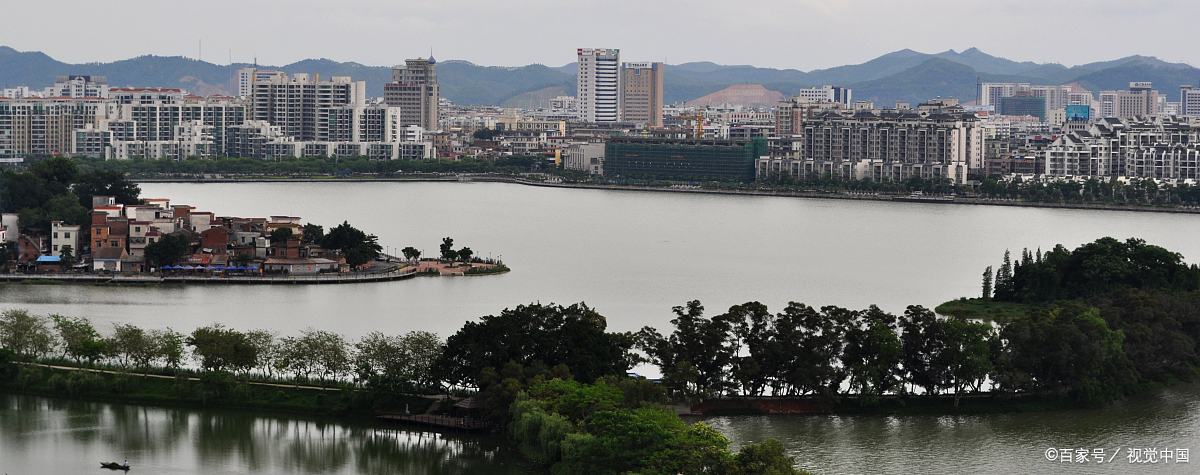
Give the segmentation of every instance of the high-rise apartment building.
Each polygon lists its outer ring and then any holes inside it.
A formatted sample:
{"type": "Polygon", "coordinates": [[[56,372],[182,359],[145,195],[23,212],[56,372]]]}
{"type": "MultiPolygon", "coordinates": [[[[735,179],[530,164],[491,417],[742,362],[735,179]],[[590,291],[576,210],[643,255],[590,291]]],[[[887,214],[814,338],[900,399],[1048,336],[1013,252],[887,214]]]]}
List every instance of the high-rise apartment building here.
{"type": "Polygon", "coordinates": [[[638,63],[624,63],[622,67],[621,82],[622,87],[621,100],[621,116],[623,121],[644,124],[649,127],[658,128],[663,128],[663,79],[664,71],[662,62],[640,62],[638,63]]]}
{"type": "Polygon", "coordinates": [[[335,107],[365,104],[366,81],[353,81],[347,76],[335,76],[327,81],[321,81],[318,76],[311,76],[305,72],[291,75],[273,76],[268,79],[255,82],[252,98],[253,111],[248,120],[264,121],[281,128],[283,133],[300,141],[328,140],[330,112],[335,107]]]}
{"type": "Polygon", "coordinates": [[[1192,116],[1200,116],[1200,90],[1189,85],[1181,85],[1180,108],[1179,115],[1192,116]]]}
{"type": "Polygon", "coordinates": [[[250,67],[237,70],[234,80],[234,93],[237,97],[246,98],[253,94],[253,86],[256,81],[268,80],[274,77],[282,77],[286,75],[283,71],[275,70],[261,70],[256,67],[250,67]]]}
{"type": "Polygon", "coordinates": [[[609,49],[578,48],[577,53],[578,74],[577,79],[577,104],[583,121],[596,123],[621,121],[620,112],[621,75],[619,69],[619,49],[609,49]]]}
{"type": "Polygon", "coordinates": [[[426,130],[438,130],[438,108],[440,93],[436,73],[436,60],[431,56],[427,59],[418,58],[406,60],[405,64],[392,67],[392,82],[384,85],[385,101],[387,105],[400,108],[400,121],[402,125],[417,125],[426,130]]]}
{"type": "Polygon", "coordinates": [[[56,76],[55,85],[48,88],[43,92],[43,97],[49,98],[54,97],[79,98],[108,98],[109,89],[106,76],[76,75],[56,76]]]}
{"type": "Polygon", "coordinates": [[[1100,93],[1100,117],[1128,118],[1154,116],[1160,113],[1159,107],[1160,101],[1158,91],[1152,89],[1152,82],[1131,82],[1129,90],[1111,91],[1104,91],[1100,93]]]}
{"type": "Polygon", "coordinates": [[[100,99],[73,99],[57,98],[51,99],[32,98],[20,100],[8,100],[0,101],[0,157],[5,158],[32,155],[47,155],[71,153],[74,142],[74,131],[88,126],[93,126],[108,114],[107,101],[100,99]]]}

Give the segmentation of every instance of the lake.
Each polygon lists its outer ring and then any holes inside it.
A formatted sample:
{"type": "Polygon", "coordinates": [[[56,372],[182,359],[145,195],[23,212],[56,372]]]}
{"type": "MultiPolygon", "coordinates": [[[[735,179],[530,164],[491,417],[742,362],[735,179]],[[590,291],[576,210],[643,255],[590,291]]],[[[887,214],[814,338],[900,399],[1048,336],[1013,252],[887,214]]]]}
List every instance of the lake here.
{"type": "MultiPolygon", "coordinates": [[[[646,324],[668,332],[673,307],[698,298],[712,315],[739,303],[758,300],[778,312],[789,302],[862,308],[874,304],[896,314],[912,303],[932,307],[951,298],[979,295],[983,268],[998,265],[1006,248],[1018,257],[1022,248],[1048,250],[1058,243],[1071,248],[1104,236],[1137,237],[1182,254],[1188,262],[1200,262],[1199,215],[829,200],[774,197],[545,188],[499,183],[315,183],[191,184],[143,184],[143,196],[166,198],[223,216],[261,217],[288,215],[329,228],[344,221],[373,234],[394,254],[411,245],[434,257],[444,236],[484,257],[502,258],[514,271],[499,276],[422,278],[370,284],[302,286],[162,286],[157,288],[90,286],[0,285],[0,307],[90,317],[104,333],[115,322],[185,331],[218,321],[236,329],[267,328],[291,335],[306,327],[336,331],[354,340],[373,330],[392,334],[425,329],[446,338],[466,321],[526,302],[586,303],[607,317],[610,331],[636,331],[646,324]]],[[[1147,420],[1147,431],[1173,435],[1162,442],[1197,445],[1198,392],[1180,389],[1160,396],[1180,403],[1154,406],[1149,416],[1093,417],[1070,413],[951,418],[803,417],[714,419],[714,423],[737,443],[775,437],[785,441],[806,469],[819,473],[854,473],[882,471],[909,472],[946,458],[963,458],[956,471],[987,471],[984,460],[1004,471],[1051,473],[1066,469],[1047,462],[1042,452],[1053,445],[1110,442],[1145,445],[1160,439],[1124,440],[1119,428],[1147,420]],[[1073,432],[1048,433],[1044,422],[1055,418],[1096,421],[1073,432]],[[879,433],[879,439],[857,441],[862,433],[879,433]],[[857,457],[874,465],[861,465],[846,459],[857,457]]],[[[1156,473],[1170,473],[1163,465],[1144,465],[1156,473]]],[[[655,376],[655,368],[636,368],[638,372],[655,376]]]]}

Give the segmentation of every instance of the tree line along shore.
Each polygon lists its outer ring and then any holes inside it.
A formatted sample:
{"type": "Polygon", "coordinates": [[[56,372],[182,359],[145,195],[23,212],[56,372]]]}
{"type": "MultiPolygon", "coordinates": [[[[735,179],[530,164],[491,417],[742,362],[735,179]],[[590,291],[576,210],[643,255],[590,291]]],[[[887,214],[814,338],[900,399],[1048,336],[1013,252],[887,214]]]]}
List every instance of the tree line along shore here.
{"type": "MultiPolygon", "coordinates": [[[[945,413],[1100,406],[1143,391],[1193,379],[1200,364],[1194,346],[1200,334],[1200,269],[1184,263],[1180,255],[1138,240],[1104,238],[1077,248],[1030,252],[986,271],[981,299],[1024,305],[1024,313],[1012,313],[992,324],[957,316],[943,318],[920,306],[910,306],[898,317],[875,307],[857,310],[792,303],[776,314],[757,301],[734,306],[709,318],[698,300],[675,308],[670,334],[648,327],[636,332],[608,332],[606,318],[586,305],[526,304],[469,322],[447,339],[420,332],[391,336],[373,332],[353,342],[335,333],[309,328],[292,337],[261,330],[241,331],[214,324],[187,333],[117,324],[106,337],[84,317],[37,316],[16,308],[0,313],[3,390],[67,396],[272,408],[352,416],[402,409],[464,415],[489,422],[507,434],[528,457],[560,474],[596,466],[601,473],[770,473],[752,467],[795,470],[782,447],[770,441],[730,453],[727,439],[702,423],[684,424],[670,407],[676,404],[751,397],[805,397],[847,412],[906,412],[905,403],[948,394],[937,410],[945,413]],[[445,394],[474,397],[473,409],[416,400],[414,395],[445,394]],[[659,366],[662,381],[629,376],[628,369],[643,361],[659,366]],[[23,361],[89,368],[105,365],[116,373],[50,370],[23,361]],[[148,378],[152,371],[170,378],[148,378]]],[[[914,404],[929,413],[930,404],[914,404]]]]}

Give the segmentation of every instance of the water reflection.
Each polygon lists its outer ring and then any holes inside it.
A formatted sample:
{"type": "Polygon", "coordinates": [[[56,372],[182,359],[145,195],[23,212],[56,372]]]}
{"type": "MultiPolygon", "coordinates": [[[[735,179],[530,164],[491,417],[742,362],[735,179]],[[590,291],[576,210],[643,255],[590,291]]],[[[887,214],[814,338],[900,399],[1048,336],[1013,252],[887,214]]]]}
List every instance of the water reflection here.
{"type": "Polygon", "coordinates": [[[128,459],[137,467],[164,473],[210,473],[214,471],[238,473],[323,473],[479,474],[488,473],[515,474],[536,473],[501,438],[466,434],[442,434],[417,428],[298,418],[241,411],[175,409],[86,402],[0,394],[0,457],[9,473],[61,473],[91,469],[98,461],[128,459]]]}
{"type": "Polygon", "coordinates": [[[1169,474],[1195,473],[1192,463],[1129,464],[1125,450],[1110,464],[1064,464],[1048,461],[1043,454],[1047,448],[1103,449],[1111,456],[1120,448],[1187,448],[1192,452],[1200,451],[1200,383],[1174,387],[1158,393],[1135,397],[1102,409],[1047,412],[969,415],[855,416],[808,416],[714,417],[704,419],[734,441],[735,447],[772,438],[780,439],[803,468],[816,474],[899,473],[977,473],[981,474],[1140,473],[1169,474]]]}

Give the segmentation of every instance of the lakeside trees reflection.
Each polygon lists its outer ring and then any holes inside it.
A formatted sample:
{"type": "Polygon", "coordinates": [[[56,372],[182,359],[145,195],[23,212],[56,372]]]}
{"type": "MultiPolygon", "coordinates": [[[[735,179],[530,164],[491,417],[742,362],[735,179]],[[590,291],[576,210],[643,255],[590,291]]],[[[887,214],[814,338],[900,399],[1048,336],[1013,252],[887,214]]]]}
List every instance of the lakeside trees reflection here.
{"type": "MultiPolygon", "coordinates": [[[[428,474],[529,473],[520,465],[521,457],[496,437],[475,435],[441,434],[420,429],[302,419],[291,416],[263,416],[241,411],[205,411],[107,404],[26,396],[0,395],[0,444],[6,452],[33,452],[54,458],[55,441],[65,436],[78,453],[130,454],[131,463],[195,473],[225,470],[258,473],[383,473],[428,474]]],[[[48,470],[91,468],[95,460],[54,460],[48,470]]],[[[22,459],[44,468],[37,456],[5,457],[6,461],[19,464],[22,459]]]]}

